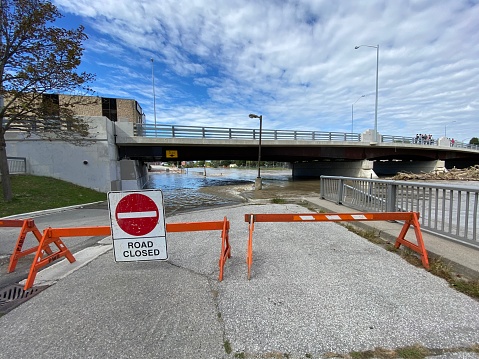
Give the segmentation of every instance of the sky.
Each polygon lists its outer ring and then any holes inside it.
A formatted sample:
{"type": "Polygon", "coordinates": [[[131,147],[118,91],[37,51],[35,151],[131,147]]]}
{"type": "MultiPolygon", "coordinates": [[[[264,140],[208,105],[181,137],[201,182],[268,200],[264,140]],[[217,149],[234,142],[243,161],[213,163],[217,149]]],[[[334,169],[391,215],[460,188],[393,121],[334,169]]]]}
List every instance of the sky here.
{"type": "Polygon", "coordinates": [[[376,71],[378,75],[378,96],[377,129],[383,135],[414,136],[418,133],[432,135],[435,139],[444,136],[466,142],[472,137],[479,137],[479,0],[163,0],[52,0],[64,16],[56,25],[72,29],[83,25],[88,36],[80,70],[96,74],[96,79],[91,85],[97,96],[135,99],[141,105],[148,123],[214,127],[258,128],[258,120],[248,118],[249,113],[263,115],[263,129],[361,133],[375,126],[376,71]]]}

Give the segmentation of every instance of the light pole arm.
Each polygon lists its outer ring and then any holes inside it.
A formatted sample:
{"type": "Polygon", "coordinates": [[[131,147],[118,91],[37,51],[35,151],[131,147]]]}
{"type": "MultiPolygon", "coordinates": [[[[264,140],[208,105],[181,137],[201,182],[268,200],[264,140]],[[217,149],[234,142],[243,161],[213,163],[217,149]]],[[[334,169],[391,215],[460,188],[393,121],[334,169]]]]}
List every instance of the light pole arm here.
{"type": "Polygon", "coordinates": [[[378,85],[379,55],[379,44],[375,46],[371,45],[363,45],[355,46],[355,50],[361,47],[367,47],[376,48],[377,52],[377,57],[376,76],[376,93],[375,108],[375,112],[374,133],[374,138],[375,142],[379,142],[378,139],[377,119],[378,105],[378,85]]]}

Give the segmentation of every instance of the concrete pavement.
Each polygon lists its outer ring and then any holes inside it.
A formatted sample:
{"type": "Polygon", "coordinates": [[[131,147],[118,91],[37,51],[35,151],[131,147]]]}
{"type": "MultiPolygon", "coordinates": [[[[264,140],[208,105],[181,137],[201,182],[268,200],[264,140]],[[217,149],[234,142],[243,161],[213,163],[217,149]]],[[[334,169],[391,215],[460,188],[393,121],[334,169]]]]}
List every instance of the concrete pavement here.
{"type": "MultiPolygon", "coordinates": [[[[448,240],[424,231],[422,231],[426,249],[431,257],[436,257],[440,258],[447,263],[457,272],[472,279],[479,280],[479,248],[463,244],[453,240],[448,240]]],[[[375,222],[354,222],[355,226],[368,230],[373,230],[382,238],[394,243],[402,227],[402,224],[384,221],[379,221],[375,222]]],[[[321,199],[318,197],[309,197],[303,199],[306,201],[326,212],[344,213],[345,212],[360,212],[345,206],[321,199]]],[[[415,243],[415,238],[412,229],[410,229],[408,238],[415,243]]],[[[352,222],[347,223],[352,225],[352,222]]]]}
{"type": "Polygon", "coordinates": [[[140,262],[114,263],[110,237],[82,250],[99,251],[95,255],[75,253],[75,258],[84,266],[65,277],[65,272],[72,264],[60,262],[37,276],[38,282],[57,283],[0,318],[0,358],[99,358],[327,358],[345,356],[353,351],[373,350],[377,347],[392,349],[419,344],[425,347],[437,349],[435,358],[479,358],[478,354],[466,351],[479,344],[479,302],[451,289],[446,282],[419,268],[410,265],[395,254],[388,252],[334,223],[256,223],[253,243],[254,252],[251,281],[247,281],[245,257],[249,226],[244,221],[245,213],[290,213],[307,212],[304,207],[292,204],[280,205],[254,203],[245,205],[197,211],[169,217],[166,222],[183,222],[221,220],[226,215],[231,222],[230,239],[233,257],[226,263],[223,283],[217,281],[220,246],[220,232],[168,233],[169,260],[165,262],[140,262]]]}

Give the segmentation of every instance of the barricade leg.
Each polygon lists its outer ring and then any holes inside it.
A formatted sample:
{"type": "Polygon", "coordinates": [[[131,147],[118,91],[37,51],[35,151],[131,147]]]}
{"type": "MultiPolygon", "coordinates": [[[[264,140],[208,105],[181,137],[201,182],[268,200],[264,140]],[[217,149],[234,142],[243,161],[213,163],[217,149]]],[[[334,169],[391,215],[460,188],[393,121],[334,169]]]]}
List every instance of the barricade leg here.
{"type": "Polygon", "coordinates": [[[229,223],[226,218],[225,216],[224,218],[222,234],[222,243],[220,256],[219,263],[219,281],[222,281],[223,277],[224,267],[226,260],[231,257],[231,247],[229,243],[229,223]]]}
{"type": "MultiPolygon", "coordinates": [[[[37,252],[38,246],[33,247],[22,252],[23,247],[26,237],[29,232],[33,233],[34,236],[39,243],[41,241],[42,235],[36,226],[33,219],[22,220],[24,221],[21,227],[21,230],[16,242],[15,248],[10,258],[9,265],[6,273],[10,273],[14,271],[18,262],[20,258],[29,254],[37,252]]],[[[48,246],[45,250],[48,254],[52,253],[51,249],[48,246]]]]}
{"type": "Polygon", "coordinates": [[[64,244],[58,236],[52,236],[51,232],[51,228],[45,230],[41,239],[37,250],[28,276],[24,288],[24,290],[30,289],[33,285],[37,273],[40,268],[64,256],[68,259],[70,263],[75,262],[75,258],[70,251],[64,244]],[[52,253],[49,255],[46,250],[52,242],[58,247],[58,252],[52,253]],[[42,257],[44,253],[48,254],[46,257],[42,257]]]}
{"type": "Polygon", "coordinates": [[[417,213],[413,211],[412,215],[412,219],[406,220],[400,233],[395,243],[395,248],[398,249],[401,244],[409,248],[419,254],[421,258],[421,261],[425,269],[429,270],[429,265],[427,251],[426,251],[419,222],[417,213]],[[405,239],[406,234],[411,225],[413,225],[416,237],[417,245],[405,239]]]}
{"type": "Polygon", "coordinates": [[[254,228],[254,215],[250,215],[249,230],[249,234],[247,250],[246,262],[248,271],[247,272],[247,277],[248,281],[250,279],[252,262],[252,253],[253,255],[252,248],[252,244],[254,228]]]}
{"type": "Polygon", "coordinates": [[[231,247],[229,243],[229,233],[230,223],[225,216],[223,221],[201,222],[172,223],[166,223],[166,233],[175,232],[202,231],[211,230],[222,230],[221,238],[222,242],[221,245],[221,249],[219,261],[219,280],[221,281],[223,277],[224,267],[226,260],[231,257],[231,247]]]}

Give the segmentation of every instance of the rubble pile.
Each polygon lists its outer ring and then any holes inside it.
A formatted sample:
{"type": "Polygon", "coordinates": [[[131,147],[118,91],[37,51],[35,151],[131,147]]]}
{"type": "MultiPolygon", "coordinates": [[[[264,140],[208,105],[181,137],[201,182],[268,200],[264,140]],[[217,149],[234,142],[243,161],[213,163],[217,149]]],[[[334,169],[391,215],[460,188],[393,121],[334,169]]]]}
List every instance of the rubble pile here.
{"type": "Polygon", "coordinates": [[[399,172],[393,177],[390,179],[397,180],[449,180],[472,181],[479,181],[479,165],[477,165],[464,169],[459,169],[455,168],[448,170],[444,172],[440,171],[435,171],[433,172],[416,174],[412,173],[407,173],[399,172]]]}

